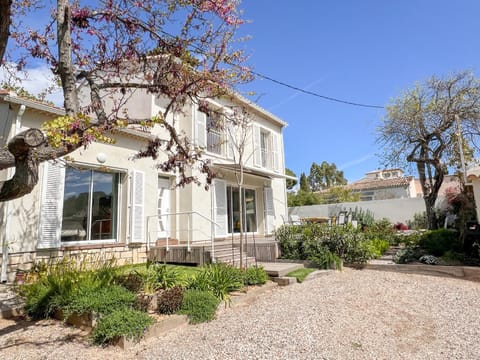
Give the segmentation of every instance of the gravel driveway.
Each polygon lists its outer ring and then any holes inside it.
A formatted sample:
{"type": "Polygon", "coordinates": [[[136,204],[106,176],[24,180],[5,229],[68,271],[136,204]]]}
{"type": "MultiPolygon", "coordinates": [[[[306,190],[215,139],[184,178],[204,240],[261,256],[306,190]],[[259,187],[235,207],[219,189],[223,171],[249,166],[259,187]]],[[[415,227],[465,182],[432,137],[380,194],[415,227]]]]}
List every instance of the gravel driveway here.
{"type": "Polygon", "coordinates": [[[146,341],[127,351],[111,347],[105,349],[86,345],[80,331],[47,321],[32,323],[0,320],[0,359],[7,359],[204,359],[480,359],[480,284],[462,280],[375,271],[346,269],[304,283],[276,289],[259,297],[252,305],[221,310],[216,320],[209,323],[179,328],[163,337],[146,341]]]}

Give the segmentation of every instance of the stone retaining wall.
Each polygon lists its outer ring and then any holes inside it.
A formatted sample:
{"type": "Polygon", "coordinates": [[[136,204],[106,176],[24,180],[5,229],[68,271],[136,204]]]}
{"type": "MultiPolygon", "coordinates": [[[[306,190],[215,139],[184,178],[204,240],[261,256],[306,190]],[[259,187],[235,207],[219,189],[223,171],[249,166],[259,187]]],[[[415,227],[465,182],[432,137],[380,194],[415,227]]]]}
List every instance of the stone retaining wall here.
{"type": "MultiPolygon", "coordinates": [[[[121,265],[146,262],[147,258],[146,248],[145,244],[105,244],[101,245],[92,245],[67,247],[56,249],[17,253],[9,253],[7,267],[7,282],[14,282],[17,270],[29,271],[34,264],[60,261],[63,257],[69,257],[84,262],[95,264],[115,258],[116,265],[121,265]]],[[[0,267],[2,263],[2,258],[0,255],[0,267]]]]}

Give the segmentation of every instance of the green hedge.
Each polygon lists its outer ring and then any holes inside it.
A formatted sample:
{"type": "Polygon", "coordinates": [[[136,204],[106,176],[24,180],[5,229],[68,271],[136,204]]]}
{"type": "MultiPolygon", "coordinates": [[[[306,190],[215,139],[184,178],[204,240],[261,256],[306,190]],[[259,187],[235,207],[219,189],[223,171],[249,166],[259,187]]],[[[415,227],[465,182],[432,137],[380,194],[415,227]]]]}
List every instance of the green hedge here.
{"type": "Polygon", "coordinates": [[[285,225],[276,230],[276,238],[279,242],[282,254],[282,258],[300,260],[314,260],[320,264],[331,263],[337,257],[348,263],[364,263],[370,259],[377,257],[387,250],[390,245],[390,238],[394,236],[391,228],[384,219],[374,225],[365,232],[359,229],[356,229],[351,226],[330,226],[326,224],[307,224],[291,226],[285,225]]]}

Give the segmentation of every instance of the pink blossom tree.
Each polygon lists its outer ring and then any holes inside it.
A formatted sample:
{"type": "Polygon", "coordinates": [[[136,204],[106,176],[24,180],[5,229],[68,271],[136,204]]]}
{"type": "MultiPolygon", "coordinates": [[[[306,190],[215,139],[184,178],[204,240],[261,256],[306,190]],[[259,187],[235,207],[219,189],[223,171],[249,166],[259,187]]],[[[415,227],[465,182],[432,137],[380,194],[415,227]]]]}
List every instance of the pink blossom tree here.
{"type": "Polygon", "coordinates": [[[137,124],[148,127],[157,124],[168,131],[170,140],[153,139],[146,149],[140,149],[138,157],[151,156],[155,159],[161,149],[169,158],[159,165],[163,171],[179,170],[179,185],[200,181],[187,173],[191,164],[198,164],[209,184],[213,174],[199,149],[192,145],[191,141],[165,120],[170,112],[181,112],[189,101],[198,102],[205,98],[229,95],[236,84],[250,81],[251,74],[244,65],[245,59],[243,52],[234,48],[236,30],[243,22],[240,16],[237,0],[120,0],[76,1],[58,0],[42,27],[37,28],[29,27],[24,20],[29,10],[33,11],[43,4],[34,0],[0,2],[0,55],[4,63],[15,63],[18,69],[27,68],[29,61],[46,63],[58,79],[63,91],[65,115],[43,125],[44,133],[38,129],[30,129],[13,137],[5,149],[0,149],[0,170],[12,167],[16,169],[14,178],[0,184],[0,202],[20,197],[32,191],[38,180],[38,164],[68,154],[95,141],[112,142],[111,131],[117,128],[137,124]],[[169,99],[165,111],[149,119],[136,118],[125,109],[125,104],[132,91],[144,91],[169,99]],[[79,84],[86,88],[89,98],[80,100],[79,84]],[[114,106],[105,107],[104,98],[115,98],[114,106]],[[13,48],[22,50],[13,52],[13,48]]]}

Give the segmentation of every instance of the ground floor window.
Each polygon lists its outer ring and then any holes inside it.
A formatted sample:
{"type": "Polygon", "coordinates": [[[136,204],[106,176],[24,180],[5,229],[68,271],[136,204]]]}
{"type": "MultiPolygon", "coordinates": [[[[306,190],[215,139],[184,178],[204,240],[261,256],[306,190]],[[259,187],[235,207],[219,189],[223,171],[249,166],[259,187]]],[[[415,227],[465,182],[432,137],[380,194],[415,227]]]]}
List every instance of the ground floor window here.
{"type": "Polygon", "coordinates": [[[112,239],[116,238],[117,221],[118,211],[118,193],[120,173],[109,173],[96,170],[83,170],[70,167],[66,169],[63,203],[63,211],[61,233],[61,241],[65,242],[72,241],[86,241],[112,239]]]}
{"type": "MultiPolygon", "coordinates": [[[[228,232],[231,233],[240,232],[240,193],[238,188],[233,186],[227,186],[227,206],[228,228],[228,232]]],[[[243,230],[247,232],[257,232],[256,200],[256,191],[253,189],[243,189],[243,205],[244,211],[243,230]]]]}

